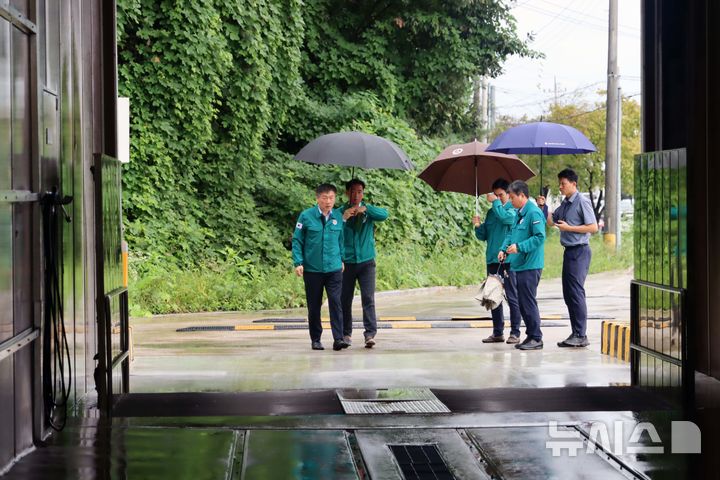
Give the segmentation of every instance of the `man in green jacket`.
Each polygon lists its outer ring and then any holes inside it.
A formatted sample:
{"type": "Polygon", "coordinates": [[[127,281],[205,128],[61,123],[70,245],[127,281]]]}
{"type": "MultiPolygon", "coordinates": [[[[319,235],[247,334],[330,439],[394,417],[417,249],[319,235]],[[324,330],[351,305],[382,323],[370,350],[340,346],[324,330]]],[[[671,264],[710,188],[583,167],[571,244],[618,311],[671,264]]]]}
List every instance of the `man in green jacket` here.
{"type": "MultiPolygon", "coordinates": [[[[502,267],[498,260],[498,253],[515,220],[516,212],[509,198],[507,191],[509,184],[507,180],[499,178],[492,185],[493,192],[487,195],[487,199],[492,205],[486,216],[485,222],[481,224],[479,215],[472,218],[475,226],[475,235],[479,240],[487,242],[486,251],[487,274],[498,274],[502,276],[510,312],[510,334],[507,340],[508,344],[519,344],[521,316],[515,286],[516,280],[509,261],[503,262],[502,267]]],[[[504,323],[503,308],[502,304],[491,310],[493,325],[493,331],[490,336],[482,340],[483,343],[491,343],[504,342],[504,323]]]]}
{"type": "Polygon", "coordinates": [[[502,245],[498,254],[498,258],[501,262],[507,257],[511,258],[512,269],[515,273],[518,299],[521,314],[526,326],[526,339],[514,347],[524,350],[538,350],[543,348],[542,336],[539,311],[536,298],[537,290],[544,264],[545,222],[544,214],[536,204],[529,201],[529,189],[525,182],[517,180],[511,183],[509,187],[510,202],[518,211],[512,228],[502,245]]]}
{"type": "Polygon", "coordinates": [[[375,222],[384,221],[388,216],[387,210],[363,202],[365,183],[358,179],[352,179],[346,183],[346,194],[348,198],[348,202],[339,208],[345,221],[344,234],[345,245],[343,259],[345,266],[343,277],[341,300],[343,317],[343,341],[350,345],[352,333],[352,305],[356,281],[360,287],[363,316],[365,348],[372,348],[375,344],[375,337],[377,330],[377,323],[374,298],[376,281],[375,246],[374,232],[375,228],[375,222]]]}
{"type": "Polygon", "coordinates": [[[336,188],[329,184],[320,184],[316,190],[317,204],[301,213],[297,221],[292,241],[292,254],[296,275],[303,277],[307,301],[309,330],[312,350],[324,350],[321,340],[322,329],[321,312],[323,289],[327,292],[331,328],[334,341],[333,349],[337,351],[349,347],[343,340],[343,329],[342,310],[340,300],[343,268],[342,257],[344,249],[343,222],[341,211],[333,209],[336,197],[336,188]]]}

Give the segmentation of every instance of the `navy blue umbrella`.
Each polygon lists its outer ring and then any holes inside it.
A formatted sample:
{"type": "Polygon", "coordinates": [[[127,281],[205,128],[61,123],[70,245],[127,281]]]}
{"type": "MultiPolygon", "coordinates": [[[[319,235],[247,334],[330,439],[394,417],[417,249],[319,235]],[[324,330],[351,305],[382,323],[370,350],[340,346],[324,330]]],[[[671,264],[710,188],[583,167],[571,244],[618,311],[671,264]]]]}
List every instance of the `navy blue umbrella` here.
{"type": "Polygon", "coordinates": [[[547,155],[592,153],[598,150],[579,130],[566,125],[548,122],[533,122],[511,128],[500,134],[490,145],[486,150],[503,153],[520,154],[537,154],[541,155],[540,172],[540,187],[542,192],[543,155],[547,155]]]}

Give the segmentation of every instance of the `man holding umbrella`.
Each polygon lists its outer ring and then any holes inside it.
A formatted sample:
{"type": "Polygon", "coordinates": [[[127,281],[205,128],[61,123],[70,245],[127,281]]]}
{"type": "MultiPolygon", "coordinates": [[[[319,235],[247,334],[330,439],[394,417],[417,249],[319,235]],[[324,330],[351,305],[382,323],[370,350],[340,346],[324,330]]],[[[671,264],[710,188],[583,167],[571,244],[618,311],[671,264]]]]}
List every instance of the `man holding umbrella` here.
{"type": "Polygon", "coordinates": [[[367,204],[363,200],[365,183],[358,179],[352,179],[346,183],[346,193],[349,201],[339,208],[345,222],[344,235],[345,243],[343,259],[345,267],[343,278],[341,299],[343,318],[343,341],[351,345],[352,327],[352,307],[355,285],[359,282],[362,304],[365,347],[372,348],[375,344],[374,338],[377,331],[377,324],[374,299],[376,278],[375,251],[375,241],[374,236],[375,222],[384,221],[388,216],[387,210],[379,207],[367,204]]]}
{"type": "Polygon", "coordinates": [[[343,340],[343,325],[341,304],[340,300],[343,268],[342,257],[344,250],[343,223],[342,214],[337,210],[333,210],[336,196],[336,188],[329,184],[320,184],[316,190],[317,205],[303,211],[298,218],[292,241],[292,254],[296,275],[303,277],[307,301],[309,329],[312,350],[324,350],[321,340],[322,328],[320,313],[324,289],[327,293],[329,306],[331,330],[334,340],[333,349],[337,351],[349,347],[343,340]]]}
{"type": "Polygon", "coordinates": [[[501,246],[498,255],[498,260],[503,261],[509,256],[516,278],[517,295],[521,314],[526,326],[526,339],[514,347],[523,350],[538,350],[543,348],[542,336],[539,311],[536,296],[538,286],[544,266],[545,220],[541,210],[534,203],[529,201],[529,192],[527,184],[522,181],[515,181],[509,185],[509,194],[511,203],[518,211],[512,228],[501,246]]]}
{"type": "MultiPolygon", "coordinates": [[[[516,212],[512,204],[509,200],[508,191],[509,181],[499,177],[492,185],[493,192],[488,194],[486,198],[492,205],[486,215],[485,223],[480,223],[480,217],[476,215],[473,219],[476,237],[480,240],[487,242],[486,251],[487,274],[498,274],[504,277],[504,287],[510,309],[510,334],[507,340],[507,344],[518,344],[520,335],[520,323],[521,317],[515,285],[515,273],[511,270],[509,261],[502,264],[498,263],[498,253],[515,220],[516,212]]],[[[491,311],[493,326],[493,331],[491,335],[481,341],[484,343],[493,343],[504,342],[504,320],[502,303],[491,311]]]]}
{"type": "Polygon", "coordinates": [[[585,295],[584,284],[589,269],[591,258],[591,250],[589,244],[590,234],[597,232],[598,228],[593,208],[590,201],[578,192],[577,186],[578,176],[572,169],[566,168],[558,174],[560,192],[564,197],[562,203],[547,219],[548,225],[558,227],[560,231],[560,241],[564,249],[562,275],[563,296],[568,309],[572,331],[571,335],[565,340],[557,344],[561,347],[585,347],[589,345],[586,334],[587,316],[587,307],[585,295]]]}

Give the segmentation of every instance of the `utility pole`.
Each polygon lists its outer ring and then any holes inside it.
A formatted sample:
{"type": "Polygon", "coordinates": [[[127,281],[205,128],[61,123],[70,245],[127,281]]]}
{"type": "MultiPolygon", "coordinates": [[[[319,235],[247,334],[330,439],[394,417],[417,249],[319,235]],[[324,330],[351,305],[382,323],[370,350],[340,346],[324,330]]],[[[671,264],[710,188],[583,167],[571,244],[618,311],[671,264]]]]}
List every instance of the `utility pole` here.
{"type": "Polygon", "coordinates": [[[618,86],[617,91],[617,122],[618,126],[616,139],[618,164],[616,175],[617,195],[616,222],[617,228],[616,247],[616,251],[619,252],[621,248],[622,227],[621,220],[621,187],[622,183],[621,179],[622,161],[622,92],[621,87],[618,86]]]}
{"type": "Polygon", "coordinates": [[[473,79],[473,114],[475,122],[475,136],[476,138],[480,137],[481,123],[482,119],[481,110],[482,112],[481,99],[481,78],[478,73],[473,79]]]}
{"type": "Polygon", "coordinates": [[[496,119],[496,109],[495,90],[495,86],[490,84],[489,89],[489,121],[488,130],[493,131],[495,127],[496,119]]]}
{"type": "Polygon", "coordinates": [[[488,143],[488,89],[488,81],[487,77],[482,77],[482,113],[481,111],[482,119],[482,139],[483,143],[488,143]]]}
{"type": "Polygon", "coordinates": [[[617,235],[619,231],[618,216],[618,204],[619,188],[618,184],[619,164],[618,140],[619,135],[618,112],[617,104],[618,100],[618,83],[619,75],[617,61],[618,15],[618,0],[609,0],[608,59],[606,112],[606,152],[605,175],[605,221],[606,231],[604,237],[605,243],[612,246],[617,246],[617,235]]]}

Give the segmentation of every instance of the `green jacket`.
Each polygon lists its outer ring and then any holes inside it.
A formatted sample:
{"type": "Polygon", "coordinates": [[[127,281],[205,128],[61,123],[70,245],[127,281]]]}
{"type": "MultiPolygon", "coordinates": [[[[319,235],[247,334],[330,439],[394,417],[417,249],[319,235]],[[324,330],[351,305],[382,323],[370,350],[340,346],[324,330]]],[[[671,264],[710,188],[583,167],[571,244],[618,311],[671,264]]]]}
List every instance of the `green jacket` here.
{"type": "Polygon", "coordinates": [[[328,221],[324,223],[320,208],[316,205],[301,212],[298,218],[292,241],[292,253],[294,266],[304,265],[304,271],[323,273],[334,272],[342,269],[342,257],[344,252],[343,229],[343,221],[341,212],[337,209],[332,210],[328,221]]]}
{"type": "Polygon", "coordinates": [[[518,253],[508,255],[513,271],[519,271],[540,269],[544,268],[544,245],[546,236],[545,232],[546,218],[538,206],[529,200],[524,207],[518,211],[512,228],[501,247],[504,252],[512,243],[517,245],[518,253]]]}
{"type": "Polygon", "coordinates": [[[491,208],[487,213],[485,222],[475,228],[475,234],[478,239],[482,241],[487,241],[486,252],[486,263],[488,264],[500,262],[497,257],[501,247],[515,220],[516,212],[510,201],[503,205],[501,201],[497,199],[494,200],[491,208]]]}
{"type": "MultiPolygon", "coordinates": [[[[347,263],[362,263],[374,259],[376,255],[374,234],[375,222],[383,221],[388,218],[388,210],[374,206],[361,202],[360,205],[368,209],[362,214],[352,217],[345,222],[344,233],[344,250],[343,261],[347,263]]],[[[350,207],[348,202],[339,208],[341,214],[350,207]]]]}

